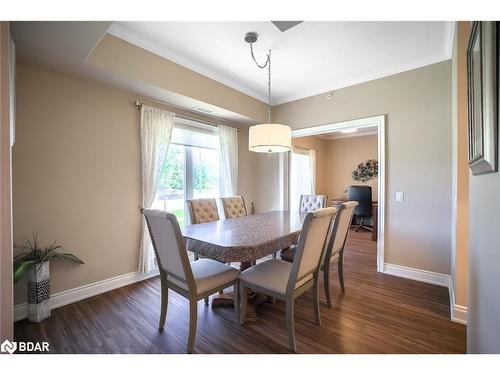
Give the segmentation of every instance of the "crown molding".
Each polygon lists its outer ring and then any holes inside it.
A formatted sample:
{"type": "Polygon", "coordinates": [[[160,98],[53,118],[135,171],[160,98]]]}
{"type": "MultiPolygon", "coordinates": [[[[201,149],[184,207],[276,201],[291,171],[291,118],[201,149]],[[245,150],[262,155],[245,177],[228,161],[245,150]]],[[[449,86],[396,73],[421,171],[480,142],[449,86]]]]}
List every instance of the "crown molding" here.
{"type": "Polygon", "coordinates": [[[175,63],[207,77],[265,103],[267,103],[267,96],[261,94],[254,90],[231,79],[226,76],[184,57],[179,54],[152,41],[116,23],[112,23],[107,32],[107,33],[123,40],[175,63]]]}
{"type": "MultiPolygon", "coordinates": [[[[302,90],[298,93],[293,94],[272,99],[271,105],[275,106],[336,90],[386,77],[416,69],[451,59],[453,44],[453,39],[455,22],[446,22],[443,40],[443,47],[441,52],[429,57],[405,64],[401,64],[395,68],[389,69],[382,69],[375,73],[366,75],[361,75],[356,78],[342,81],[335,85],[325,84],[309,90],[302,90]]],[[[138,34],[116,23],[112,23],[107,32],[107,33],[126,41],[134,45],[196,72],[254,98],[262,102],[267,103],[267,97],[264,95],[222,74],[193,61],[138,34]]]]}
{"type": "Polygon", "coordinates": [[[451,59],[443,51],[442,53],[406,64],[401,64],[399,67],[391,69],[385,69],[373,74],[362,76],[358,78],[343,81],[333,87],[326,84],[316,89],[301,91],[302,93],[278,98],[272,102],[273,106],[284,104],[294,101],[318,95],[325,94],[332,91],[356,85],[391,76],[431,65],[451,59]]]}

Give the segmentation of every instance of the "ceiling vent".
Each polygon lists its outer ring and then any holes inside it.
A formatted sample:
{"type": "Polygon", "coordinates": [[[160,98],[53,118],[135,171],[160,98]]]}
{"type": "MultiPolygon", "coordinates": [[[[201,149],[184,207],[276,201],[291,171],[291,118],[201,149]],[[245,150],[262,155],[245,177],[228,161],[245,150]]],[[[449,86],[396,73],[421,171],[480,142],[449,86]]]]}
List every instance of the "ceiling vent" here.
{"type": "Polygon", "coordinates": [[[271,23],[275,26],[282,32],[284,32],[290,29],[303,22],[305,21],[271,21],[271,23]]]}

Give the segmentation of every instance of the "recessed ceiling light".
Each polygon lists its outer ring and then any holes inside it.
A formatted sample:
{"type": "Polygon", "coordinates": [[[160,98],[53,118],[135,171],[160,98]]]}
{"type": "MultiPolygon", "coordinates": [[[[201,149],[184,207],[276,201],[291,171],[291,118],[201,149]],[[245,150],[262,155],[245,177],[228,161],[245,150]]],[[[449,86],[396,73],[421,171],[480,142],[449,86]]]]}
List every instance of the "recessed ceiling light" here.
{"type": "Polygon", "coordinates": [[[211,110],[197,106],[192,109],[199,112],[205,113],[207,114],[212,113],[212,110],[211,110]]]}
{"type": "Polygon", "coordinates": [[[347,128],[349,129],[344,129],[340,131],[340,132],[344,134],[348,134],[352,133],[357,132],[358,129],[356,128],[347,128]]]}

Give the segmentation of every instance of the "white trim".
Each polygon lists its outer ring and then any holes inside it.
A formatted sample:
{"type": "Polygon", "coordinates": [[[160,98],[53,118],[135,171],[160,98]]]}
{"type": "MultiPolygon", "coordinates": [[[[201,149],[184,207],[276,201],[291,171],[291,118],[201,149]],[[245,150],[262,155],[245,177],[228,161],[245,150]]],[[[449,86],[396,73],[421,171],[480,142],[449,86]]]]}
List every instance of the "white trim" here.
{"type": "Polygon", "coordinates": [[[384,273],[395,276],[432,284],[447,287],[449,291],[450,307],[450,320],[457,323],[467,325],[467,316],[468,310],[466,306],[459,305],[455,303],[455,297],[452,277],[449,275],[418,269],[387,263],[384,266],[384,273]]]}
{"type": "Polygon", "coordinates": [[[465,325],[467,325],[467,320],[468,310],[466,306],[455,304],[455,295],[453,279],[450,278],[449,290],[450,300],[450,315],[451,321],[465,325]]]}
{"type": "Polygon", "coordinates": [[[177,53],[146,38],[114,22],[111,25],[107,31],[107,33],[157,55],[198,73],[230,87],[265,103],[267,103],[268,99],[266,95],[261,94],[256,91],[233,80],[213,70],[192,61],[177,53]]]}
{"type": "MultiPolygon", "coordinates": [[[[385,158],[386,151],[385,140],[385,114],[371,117],[304,128],[300,129],[292,130],[292,137],[316,135],[322,134],[349,128],[363,128],[376,126],[378,135],[378,161],[379,165],[378,186],[378,224],[377,247],[377,272],[384,272],[385,227],[385,183],[386,179],[385,174],[386,165],[385,158]]],[[[281,190],[281,207],[288,207],[287,196],[288,198],[289,185],[288,168],[285,157],[289,153],[280,153],[280,159],[279,172],[280,180],[285,182],[280,184],[281,190]]]]}
{"type": "Polygon", "coordinates": [[[455,322],[460,324],[467,325],[468,310],[467,307],[455,304],[454,303],[451,307],[451,321],[455,322]]]}
{"type": "Polygon", "coordinates": [[[342,81],[334,85],[327,83],[325,85],[308,90],[302,90],[292,95],[272,98],[272,106],[275,106],[309,97],[323,94],[344,88],[356,85],[387,77],[421,68],[445,61],[450,59],[447,55],[447,51],[442,51],[437,54],[404,64],[401,65],[392,69],[382,69],[377,72],[359,77],[342,81]]]}
{"type": "Polygon", "coordinates": [[[424,270],[412,268],[395,264],[385,263],[384,265],[383,272],[390,275],[401,277],[418,281],[425,282],[431,284],[442,286],[449,288],[451,279],[450,275],[424,270]]]}
{"type": "Polygon", "coordinates": [[[436,285],[447,287],[449,291],[450,307],[450,320],[467,326],[467,318],[468,310],[466,306],[459,305],[455,303],[455,296],[452,277],[449,275],[418,269],[387,263],[384,266],[384,273],[395,276],[414,280],[436,285]]]}
{"type": "Polygon", "coordinates": [[[341,133],[337,135],[317,135],[321,138],[327,141],[349,138],[356,138],[375,135],[379,132],[376,130],[372,130],[374,131],[368,131],[360,133],[357,132],[349,134],[343,134],[341,133]]]}
{"type": "Polygon", "coordinates": [[[456,25],[456,21],[448,21],[445,25],[445,31],[443,41],[443,50],[448,59],[452,58],[453,49],[454,35],[456,25]]]}
{"type": "MultiPolygon", "coordinates": [[[[248,95],[265,103],[268,101],[266,94],[261,93],[230,78],[220,73],[183,56],[174,51],[155,42],[114,22],[109,28],[107,33],[119,38],[157,55],[196,72],[248,95]]],[[[390,69],[385,68],[373,73],[342,81],[334,85],[327,83],[321,86],[308,90],[302,90],[297,93],[272,99],[271,105],[274,106],[339,89],[409,71],[427,66],[447,60],[451,58],[450,40],[453,36],[454,22],[446,22],[443,40],[443,46],[441,51],[433,55],[414,61],[409,62],[390,69]]]]}
{"type": "MultiPolygon", "coordinates": [[[[53,309],[97,295],[105,292],[131,284],[159,275],[159,271],[154,271],[148,274],[144,274],[136,271],[133,272],[107,279],[79,287],[56,293],[51,296],[50,301],[50,308],[53,309]]],[[[25,319],[27,316],[27,303],[22,303],[14,306],[14,321],[25,319]]]]}

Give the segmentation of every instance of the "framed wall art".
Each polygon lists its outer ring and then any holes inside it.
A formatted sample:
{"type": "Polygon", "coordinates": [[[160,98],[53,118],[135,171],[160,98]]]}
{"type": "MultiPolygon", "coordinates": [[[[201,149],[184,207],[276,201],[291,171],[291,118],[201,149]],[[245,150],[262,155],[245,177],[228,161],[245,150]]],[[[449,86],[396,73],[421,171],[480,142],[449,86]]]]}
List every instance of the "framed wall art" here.
{"type": "Polygon", "coordinates": [[[473,22],[467,52],[468,111],[469,165],[473,175],[477,175],[495,172],[498,170],[498,81],[498,47],[497,22],[473,22]]]}

